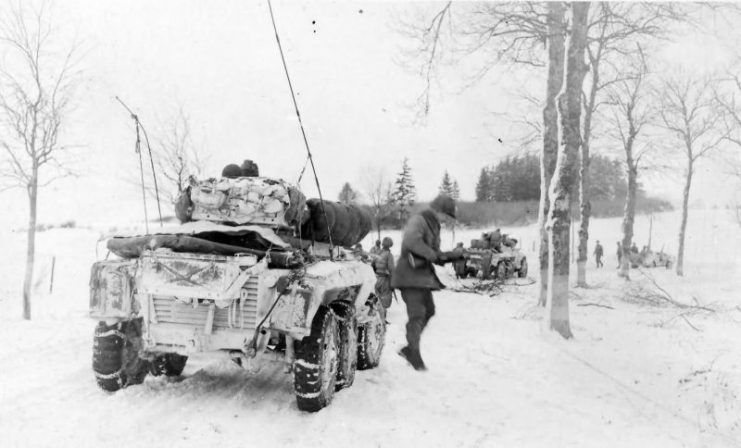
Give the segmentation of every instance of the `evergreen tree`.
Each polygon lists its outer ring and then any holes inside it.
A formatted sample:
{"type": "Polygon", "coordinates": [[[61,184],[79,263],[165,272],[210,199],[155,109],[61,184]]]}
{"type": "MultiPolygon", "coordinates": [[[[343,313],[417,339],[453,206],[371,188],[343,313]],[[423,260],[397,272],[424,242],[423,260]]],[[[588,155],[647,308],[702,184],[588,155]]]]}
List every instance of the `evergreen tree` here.
{"type": "Polygon", "coordinates": [[[356,203],[358,198],[358,193],[350,186],[349,182],[345,182],[340,192],[338,197],[338,201],[345,204],[352,204],[356,203]]]}
{"type": "Polygon", "coordinates": [[[459,186],[457,180],[454,180],[453,183],[452,187],[451,196],[455,201],[459,201],[460,197],[460,191],[459,186]]]}
{"type": "Polygon", "coordinates": [[[401,171],[398,174],[394,184],[394,188],[392,196],[393,201],[399,212],[399,216],[401,223],[405,222],[410,210],[416,199],[416,189],[413,182],[411,170],[409,163],[408,158],[404,158],[401,171]]]}
{"type": "Polygon", "coordinates": [[[476,202],[487,202],[492,200],[491,192],[491,178],[489,169],[486,167],[482,167],[479,178],[476,185],[476,202]]]}
{"type": "Polygon", "coordinates": [[[439,187],[439,193],[447,195],[453,198],[453,184],[450,176],[447,170],[446,170],[442,179],[441,183],[439,187]]]}

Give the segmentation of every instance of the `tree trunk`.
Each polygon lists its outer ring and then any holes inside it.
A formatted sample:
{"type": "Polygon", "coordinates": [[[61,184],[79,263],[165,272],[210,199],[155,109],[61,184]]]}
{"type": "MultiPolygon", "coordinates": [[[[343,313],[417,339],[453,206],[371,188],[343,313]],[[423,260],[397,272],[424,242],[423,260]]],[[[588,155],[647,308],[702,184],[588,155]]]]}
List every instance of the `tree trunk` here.
{"type": "Polygon", "coordinates": [[[378,240],[382,239],[381,238],[381,222],[380,211],[377,211],[376,216],[376,223],[378,240]]]}
{"type": "Polygon", "coordinates": [[[599,61],[601,54],[597,58],[591,60],[591,68],[592,76],[589,96],[584,113],[584,121],[582,142],[580,154],[580,187],[579,191],[580,211],[580,221],[577,266],[577,287],[587,287],[586,274],[586,266],[588,259],[589,222],[591,214],[591,207],[589,187],[590,149],[592,117],[596,106],[596,96],[599,85],[599,61]]]}
{"type": "Polygon", "coordinates": [[[562,2],[549,2],[548,7],[548,51],[549,55],[547,89],[545,104],[543,111],[543,146],[540,159],[540,171],[541,189],[538,226],[540,233],[539,245],[540,285],[539,305],[546,306],[548,282],[548,234],[546,228],[546,222],[550,206],[548,195],[549,186],[555,169],[558,150],[558,113],[556,105],[556,98],[563,85],[564,49],[564,16],[565,8],[562,2]]]}
{"type": "Polygon", "coordinates": [[[565,82],[564,87],[558,98],[558,107],[560,120],[561,138],[556,168],[550,190],[551,205],[548,222],[549,244],[549,257],[547,306],[550,314],[550,328],[568,339],[572,337],[569,321],[568,297],[569,291],[571,206],[572,200],[571,193],[576,180],[576,171],[577,158],[581,142],[581,115],[582,103],[581,99],[583,80],[587,70],[584,60],[587,32],[587,18],[590,4],[586,2],[575,2],[571,4],[572,16],[572,24],[567,47],[565,82]]]}
{"type": "Polygon", "coordinates": [[[31,302],[35,254],[35,237],[36,231],[37,209],[38,177],[38,167],[34,164],[31,183],[28,187],[29,209],[29,224],[27,232],[27,248],[26,267],[23,288],[23,319],[27,320],[31,320],[31,302]]]}
{"type": "Polygon", "coordinates": [[[618,275],[629,280],[630,258],[630,249],[632,242],[634,223],[637,186],[637,167],[632,156],[632,138],[629,138],[629,143],[630,149],[626,149],[627,180],[628,184],[622,229],[623,233],[622,244],[622,254],[620,268],[618,275]]]}
{"type": "Polygon", "coordinates": [[[690,190],[693,173],[693,162],[691,158],[688,158],[688,165],[683,193],[682,212],[679,234],[678,250],[677,254],[676,273],[679,276],[683,276],[683,261],[684,257],[685,235],[686,227],[688,216],[688,206],[690,190]]]}

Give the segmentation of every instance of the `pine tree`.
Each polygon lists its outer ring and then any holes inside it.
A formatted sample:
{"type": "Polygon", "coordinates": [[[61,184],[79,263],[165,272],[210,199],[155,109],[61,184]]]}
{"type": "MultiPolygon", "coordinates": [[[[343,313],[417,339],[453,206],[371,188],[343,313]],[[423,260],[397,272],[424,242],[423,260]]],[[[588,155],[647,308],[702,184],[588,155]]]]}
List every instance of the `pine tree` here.
{"type": "Polygon", "coordinates": [[[338,201],[345,204],[354,204],[358,198],[358,194],[347,181],[343,186],[340,192],[338,197],[338,201]]]}
{"type": "Polygon", "coordinates": [[[459,186],[457,180],[454,180],[453,183],[452,187],[451,196],[455,201],[459,201],[460,197],[460,193],[459,186]]]}
{"type": "Polygon", "coordinates": [[[453,198],[453,184],[450,176],[447,170],[446,170],[442,179],[441,183],[439,187],[439,193],[447,195],[453,198]]]}
{"type": "Polygon", "coordinates": [[[404,158],[402,165],[402,170],[398,173],[397,178],[394,184],[393,201],[398,209],[401,223],[405,222],[409,214],[411,207],[414,203],[416,198],[416,189],[413,182],[411,170],[409,163],[408,158],[404,158]]]}
{"type": "Polygon", "coordinates": [[[491,182],[490,171],[486,166],[481,169],[480,175],[478,181],[476,185],[476,202],[487,202],[491,200],[491,182]]]}

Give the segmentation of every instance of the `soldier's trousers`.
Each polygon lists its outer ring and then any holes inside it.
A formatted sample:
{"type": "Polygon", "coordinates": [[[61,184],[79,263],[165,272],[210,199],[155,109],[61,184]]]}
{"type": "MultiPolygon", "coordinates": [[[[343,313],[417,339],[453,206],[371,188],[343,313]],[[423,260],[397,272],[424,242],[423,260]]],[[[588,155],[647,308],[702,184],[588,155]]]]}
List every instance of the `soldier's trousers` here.
{"type": "Polygon", "coordinates": [[[405,288],[400,290],[402,298],[405,302],[408,316],[408,321],[406,325],[406,336],[409,348],[419,351],[420,338],[423,331],[430,319],[435,313],[435,307],[431,290],[418,288],[405,288]]]}

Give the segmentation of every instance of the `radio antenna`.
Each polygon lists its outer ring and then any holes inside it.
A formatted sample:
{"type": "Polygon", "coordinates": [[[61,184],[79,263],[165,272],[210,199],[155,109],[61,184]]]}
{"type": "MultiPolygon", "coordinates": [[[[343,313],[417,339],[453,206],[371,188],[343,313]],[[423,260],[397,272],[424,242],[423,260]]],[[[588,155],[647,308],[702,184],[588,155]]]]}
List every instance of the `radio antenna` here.
{"type": "Polygon", "coordinates": [[[294,91],[287,67],[274,16],[271,0],[267,0],[272,23],[284,70],[293,102],[296,114],[300,127],[308,156],[308,161],[310,162],[314,176],[319,196],[321,210],[327,226],[327,232],[329,240],[330,250],[330,259],[334,260],[334,249],[331,235],[331,231],[324,206],[324,202],[318,177],[310,148],[297,103],[294,91]]]}
{"type": "Polygon", "coordinates": [[[154,185],[160,224],[160,228],[163,226],[163,222],[156,174],[153,162],[153,159],[151,147],[146,130],[139,120],[138,115],[133,112],[117,95],[115,99],[128,111],[136,126],[136,151],[140,159],[140,169],[144,207],[145,219],[147,221],[145,225],[147,233],[149,233],[148,226],[148,221],[146,203],[146,198],[144,180],[142,155],[141,154],[141,149],[140,128],[144,135],[149,154],[150,161],[154,185]]]}

